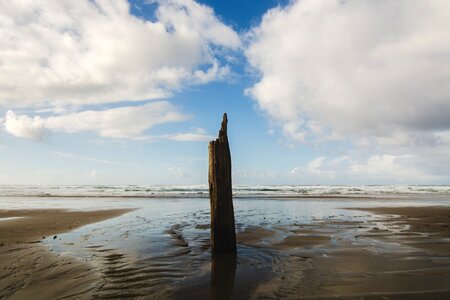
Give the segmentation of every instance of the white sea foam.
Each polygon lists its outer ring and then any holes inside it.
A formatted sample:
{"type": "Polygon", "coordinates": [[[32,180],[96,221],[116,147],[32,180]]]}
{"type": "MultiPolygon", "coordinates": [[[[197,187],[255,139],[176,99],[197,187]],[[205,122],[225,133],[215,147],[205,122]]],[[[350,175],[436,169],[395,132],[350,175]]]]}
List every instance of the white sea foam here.
{"type": "MultiPolygon", "coordinates": [[[[85,185],[81,186],[71,185],[46,186],[22,185],[0,185],[0,197],[131,197],[198,197],[200,198],[208,196],[208,185],[169,185],[149,186],[127,185],[85,185]]],[[[277,197],[340,196],[375,196],[398,195],[450,195],[450,185],[444,185],[357,185],[353,186],[307,185],[238,185],[233,188],[234,197],[256,197],[260,196],[277,197]]]]}
{"type": "Polygon", "coordinates": [[[11,220],[23,218],[24,217],[8,217],[6,218],[0,218],[0,222],[3,221],[11,220]]]}

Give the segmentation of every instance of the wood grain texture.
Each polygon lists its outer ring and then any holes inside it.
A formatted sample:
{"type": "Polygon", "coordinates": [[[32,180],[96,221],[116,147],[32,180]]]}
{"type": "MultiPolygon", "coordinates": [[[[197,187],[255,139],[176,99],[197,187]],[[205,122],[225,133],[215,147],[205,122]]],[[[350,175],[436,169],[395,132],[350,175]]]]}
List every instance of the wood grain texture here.
{"type": "Polygon", "coordinates": [[[217,139],[209,143],[209,186],[211,213],[211,242],[213,254],[236,254],[236,241],[234,211],[232,196],[231,158],[227,134],[227,115],[224,114],[219,135],[217,139]]]}

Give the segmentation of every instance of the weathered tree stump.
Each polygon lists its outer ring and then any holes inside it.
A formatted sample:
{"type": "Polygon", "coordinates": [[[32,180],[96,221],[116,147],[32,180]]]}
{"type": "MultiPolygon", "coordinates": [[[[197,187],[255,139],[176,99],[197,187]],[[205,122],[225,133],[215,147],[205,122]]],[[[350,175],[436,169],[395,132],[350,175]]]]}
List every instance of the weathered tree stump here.
{"type": "Polygon", "coordinates": [[[211,213],[211,242],[213,254],[236,254],[236,239],[234,213],[232,197],[231,159],[227,133],[227,115],[224,114],[218,138],[216,140],[209,143],[209,175],[208,173],[211,213]]]}

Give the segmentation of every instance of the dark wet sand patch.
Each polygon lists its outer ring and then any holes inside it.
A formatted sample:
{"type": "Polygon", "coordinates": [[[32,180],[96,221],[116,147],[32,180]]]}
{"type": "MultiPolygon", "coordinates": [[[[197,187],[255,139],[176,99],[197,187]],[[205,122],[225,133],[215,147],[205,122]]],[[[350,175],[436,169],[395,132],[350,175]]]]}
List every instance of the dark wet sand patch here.
{"type": "Polygon", "coordinates": [[[450,222],[450,207],[413,208],[371,208],[366,210],[377,214],[367,217],[364,221],[323,219],[314,221],[307,226],[298,223],[299,230],[288,226],[292,232],[299,233],[304,230],[303,235],[288,235],[280,244],[286,244],[281,253],[289,252],[288,262],[279,269],[276,278],[260,285],[253,294],[268,299],[297,299],[301,297],[307,299],[450,299],[450,252],[447,226],[450,222]],[[308,245],[317,245],[321,246],[317,249],[308,245]]]}
{"type": "Polygon", "coordinates": [[[115,217],[130,211],[130,209],[120,209],[96,211],[72,211],[52,209],[38,209],[34,210],[0,210],[0,217],[23,217],[15,219],[0,221],[0,298],[17,299],[52,299],[68,296],[74,297],[78,295],[89,298],[95,287],[95,283],[99,281],[99,275],[92,271],[92,266],[73,257],[55,254],[38,242],[44,238],[58,238],[58,234],[69,231],[81,226],[115,217]]]}
{"type": "MultiPolygon", "coordinates": [[[[371,208],[358,208],[358,210],[364,210],[379,214],[391,216],[382,220],[383,223],[389,226],[394,227],[399,224],[408,225],[408,228],[392,234],[388,237],[392,240],[396,237],[406,244],[412,246],[431,252],[442,255],[450,255],[450,207],[442,206],[435,206],[431,207],[393,207],[371,208]]],[[[380,238],[382,233],[381,229],[379,232],[371,231],[371,233],[379,233],[380,238]]]]}
{"type": "Polygon", "coordinates": [[[266,239],[272,237],[277,232],[274,230],[265,228],[257,227],[249,227],[242,231],[237,233],[237,242],[241,244],[250,245],[256,245],[264,239],[266,239]]]}

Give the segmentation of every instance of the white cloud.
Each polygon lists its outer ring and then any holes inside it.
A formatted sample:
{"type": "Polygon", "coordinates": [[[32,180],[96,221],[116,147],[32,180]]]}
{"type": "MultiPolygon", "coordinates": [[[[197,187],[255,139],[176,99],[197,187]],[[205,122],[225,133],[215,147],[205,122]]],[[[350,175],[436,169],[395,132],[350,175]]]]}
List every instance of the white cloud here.
{"type": "Polygon", "coordinates": [[[97,111],[85,111],[72,113],[64,115],[56,115],[45,118],[37,116],[31,117],[24,115],[16,115],[11,109],[7,112],[4,125],[7,132],[18,137],[33,139],[37,140],[42,139],[45,133],[49,131],[75,133],[75,132],[92,131],[103,137],[122,139],[147,139],[144,135],[145,131],[156,125],[171,122],[178,122],[187,120],[189,117],[179,112],[178,109],[166,101],[157,101],[138,106],[129,106],[97,111]]]}
{"type": "Polygon", "coordinates": [[[312,160],[312,161],[308,163],[308,170],[310,170],[312,172],[319,172],[321,167],[322,166],[325,159],[325,157],[318,157],[312,160]]]}
{"type": "MultiPolygon", "coordinates": [[[[60,132],[73,133],[87,131],[93,132],[102,137],[126,140],[155,141],[162,140],[167,140],[183,142],[195,142],[212,140],[214,136],[208,135],[204,128],[198,128],[191,132],[184,132],[171,134],[157,135],[148,135],[145,132],[155,126],[161,124],[173,122],[179,122],[188,120],[189,116],[183,114],[175,107],[166,101],[157,101],[138,106],[130,106],[104,110],[94,111],[84,111],[46,117],[37,116],[31,117],[25,114],[18,115],[10,109],[6,114],[3,122],[0,118],[0,125],[3,125],[8,133],[17,137],[25,138],[35,140],[42,140],[51,133],[56,132],[60,132]]],[[[64,153],[56,152],[57,155],[72,158],[76,158],[70,154],[64,153]]],[[[92,160],[86,156],[83,160],[92,160]]],[[[78,160],[83,157],[77,156],[78,160]]]]}
{"type": "Polygon", "coordinates": [[[406,145],[435,141],[435,136],[450,128],[450,2],[445,0],[428,1],[424,0],[375,1],[367,0],[305,0],[293,1],[286,7],[278,7],[266,13],[261,24],[252,31],[246,55],[252,67],[260,73],[261,79],[246,92],[256,100],[260,109],[281,125],[286,136],[301,141],[335,140],[343,137],[364,138],[373,138],[377,144],[400,143],[406,145]]]}
{"type": "MultiPolygon", "coordinates": [[[[0,2],[0,106],[11,108],[22,106],[34,106],[105,103],[132,100],[145,100],[165,97],[187,85],[201,84],[222,78],[229,72],[228,66],[221,64],[217,53],[221,51],[236,50],[240,47],[240,39],[232,29],[221,22],[210,8],[190,0],[168,0],[154,1],[157,5],[154,21],[140,19],[130,14],[127,0],[31,1],[0,2]]],[[[23,133],[33,135],[37,133],[23,133]]]]}
{"type": "Polygon", "coordinates": [[[203,5],[191,0],[152,0],[149,2],[155,2],[161,4],[156,14],[159,20],[165,24],[170,24],[175,29],[179,28],[185,30],[192,30],[201,36],[204,40],[208,41],[212,44],[227,47],[237,48],[240,47],[240,40],[234,31],[220,22],[215,15],[213,10],[210,7],[203,5]]]}
{"type": "Polygon", "coordinates": [[[440,174],[434,169],[427,169],[427,165],[431,159],[424,159],[416,155],[411,154],[397,155],[391,155],[385,154],[383,155],[374,155],[370,157],[365,161],[361,162],[353,161],[349,166],[350,174],[356,178],[361,177],[372,181],[384,183],[385,182],[400,182],[417,183],[444,182],[448,178],[448,174],[440,174]]]}
{"type": "Polygon", "coordinates": [[[9,110],[6,114],[4,122],[4,127],[7,132],[13,135],[18,137],[30,139],[39,140],[43,138],[46,130],[45,127],[44,120],[38,116],[32,118],[24,115],[17,116],[13,111],[9,110]]]}
{"type": "Polygon", "coordinates": [[[415,183],[420,184],[443,181],[447,178],[445,174],[439,174],[432,169],[427,169],[426,164],[429,163],[418,156],[410,154],[397,155],[391,154],[377,154],[367,157],[351,157],[347,155],[332,158],[324,157],[318,157],[310,161],[306,165],[293,168],[289,174],[291,178],[301,178],[316,183],[328,180],[332,183],[373,183],[378,184],[389,183],[415,183]]]}
{"type": "Polygon", "coordinates": [[[334,177],[334,171],[329,169],[329,162],[326,162],[326,157],[321,156],[313,159],[304,167],[295,167],[290,171],[290,175],[314,178],[320,177],[321,178],[334,177]]]}
{"type": "Polygon", "coordinates": [[[196,128],[195,132],[189,133],[180,133],[172,135],[167,136],[166,138],[170,140],[179,141],[208,141],[213,139],[214,137],[210,135],[206,134],[205,130],[201,128],[196,128]]]}
{"type": "Polygon", "coordinates": [[[167,170],[170,175],[178,177],[186,177],[187,175],[187,173],[183,169],[179,167],[172,166],[167,169],[167,170]]]}

